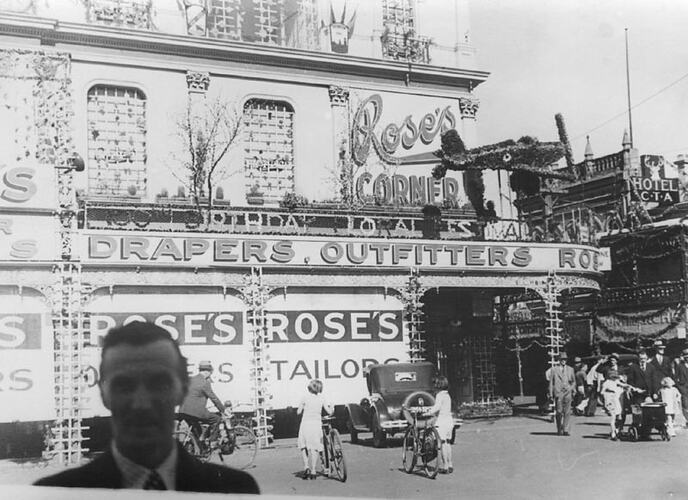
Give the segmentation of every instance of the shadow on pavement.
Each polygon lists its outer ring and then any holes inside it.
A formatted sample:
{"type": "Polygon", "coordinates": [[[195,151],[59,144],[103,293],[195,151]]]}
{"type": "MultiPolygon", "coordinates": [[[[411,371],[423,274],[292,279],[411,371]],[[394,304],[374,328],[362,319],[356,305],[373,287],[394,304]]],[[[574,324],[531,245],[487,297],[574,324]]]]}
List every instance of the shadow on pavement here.
{"type": "Polygon", "coordinates": [[[534,431],[529,433],[531,434],[529,435],[544,436],[555,436],[559,437],[559,435],[556,431],[550,432],[542,432],[534,431]]]}
{"type": "Polygon", "coordinates": [[[607,433],[601,434],[597,433],[593,435],[583,435],[582,438],[587,439],[599,439],[610,440],[610,438],[609,433],[607,433]]]}

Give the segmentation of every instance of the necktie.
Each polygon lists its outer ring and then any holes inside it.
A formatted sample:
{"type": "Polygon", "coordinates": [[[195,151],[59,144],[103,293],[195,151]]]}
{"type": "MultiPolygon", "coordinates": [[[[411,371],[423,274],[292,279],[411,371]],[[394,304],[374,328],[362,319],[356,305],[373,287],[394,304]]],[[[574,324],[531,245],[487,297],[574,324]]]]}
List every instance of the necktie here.
{"type": "Polygon", "coordinates": [[[150,472],[150,473],[143,486],[143,490],[165,490],[167,489],[162,479],[158,473],[154,470],[150,472]]]}

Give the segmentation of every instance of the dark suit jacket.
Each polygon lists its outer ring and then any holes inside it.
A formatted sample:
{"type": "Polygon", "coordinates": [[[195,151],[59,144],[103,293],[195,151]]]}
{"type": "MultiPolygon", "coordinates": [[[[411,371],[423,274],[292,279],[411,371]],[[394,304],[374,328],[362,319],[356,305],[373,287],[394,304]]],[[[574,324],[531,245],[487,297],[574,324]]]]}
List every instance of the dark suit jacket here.
{"type": "Polygon", "coordinates": [[[191,378],[187,395],[180,408],[179,413],[190,415],[198,418],[205,419],[209,418],[210,414],[206,407],[209,398],[221,412],[224,411],[224,406],[212,389],[211,383],[200,373],[191,378]]]}
{"type": "MultiPolygon", "coordinates": [[[[204,463],[190,455],[178,446],[178,460],[176,474],[176,490],[181,491],[260,494],[258,486],[252,476],[242,471],[214,464],[204,463]]],[[[39,486],[101,488],[122,489],[122,477],[110,450],[105,453],[88,463],[80,467],[66,470],[60,473],[40,479],[33,484],[39,486]]]]}
{"type": "Polygon", "coordinates": [[[688,368],[685,363],[682,361],[675,365],[676,383],[676,387],[678,388],[682,395],[688,394],[688,368]]]}
{"type": "Polygon", "coordinates": [[[661,379],[661,375],[652,364],[647,362],[645,372],[642,371],[639,364],[632,364],[627,372],[627,383],[639,389],[643,389],[647,392],[642,395],[643,397],[655,394],[659,390],[661,379]]]}
{"type": "Polygon", "coordinates": [[[673,377],[673,365],[672,361],[669,357],[665,355],[662,359],[661,365],[657,360],[656,356],[653,356],[650,360],[650,362],[659,373],[660,380],[665,377],[673,377]]]}

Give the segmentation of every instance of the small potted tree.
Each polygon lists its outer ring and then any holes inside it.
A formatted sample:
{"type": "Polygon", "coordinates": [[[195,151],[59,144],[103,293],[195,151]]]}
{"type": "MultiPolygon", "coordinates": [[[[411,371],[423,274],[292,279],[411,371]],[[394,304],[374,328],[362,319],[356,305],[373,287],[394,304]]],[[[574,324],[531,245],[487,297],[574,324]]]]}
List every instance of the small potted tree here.
{"type": "Polygon", "coordinates": [[[251,186],[249,191],[246,197],[248,205],[264,205],[264,193],[260,190],[260,186],[256,183],[251,186]]]}

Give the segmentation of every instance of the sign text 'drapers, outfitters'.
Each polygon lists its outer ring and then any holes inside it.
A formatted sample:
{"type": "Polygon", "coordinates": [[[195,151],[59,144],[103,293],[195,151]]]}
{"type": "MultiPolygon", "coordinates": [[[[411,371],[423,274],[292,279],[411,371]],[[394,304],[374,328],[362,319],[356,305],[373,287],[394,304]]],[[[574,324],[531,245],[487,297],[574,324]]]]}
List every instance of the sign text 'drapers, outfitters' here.
{"type": "Polygon", "coordinates": [[[89,262],[112,262],[136,264],[174,264],[194,266],[225,266],[260,265],[287,266],[320,266],[399,267],[456,268],[460,269],[546,272],[550,269],[593,272],[601,270],[600,251],[595,248],[579,245],[526,245],[516,242],[506,242],[499,244],[472,242],[463,243],[433,242],[366,241],[245,238],[234,238],[186,236],[144,236],[91,234],[86,236],[83,254],[89,262]]]}

